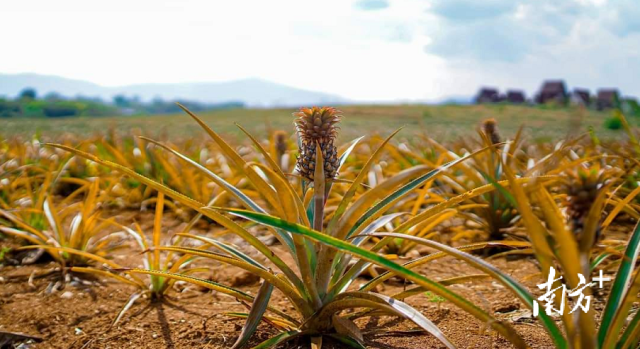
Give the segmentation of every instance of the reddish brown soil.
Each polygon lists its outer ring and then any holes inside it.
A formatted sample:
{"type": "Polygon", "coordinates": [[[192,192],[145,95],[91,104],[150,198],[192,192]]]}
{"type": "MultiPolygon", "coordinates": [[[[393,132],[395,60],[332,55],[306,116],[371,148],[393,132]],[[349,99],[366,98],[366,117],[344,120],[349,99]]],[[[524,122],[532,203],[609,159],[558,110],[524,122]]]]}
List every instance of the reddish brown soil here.
{"type": "MultiPolygon", "coordinates": [[[[110,328],[110,324],[135,289],[109,280],[93,281],[94,285],[67,286],[64,290],[48,294],[43,291],[59,274],[36,278],[30,286],[27,281],[32,272],[40,272],[56,267],[51,263],[28,266],[7,266],[0,268],[0,331],[18,332],[43,337],[43,342],[35,344],[33,348],[230,348],[240,332],[243,321],[225,316],[224,312],[245,310],[235,299],[188,285],[178,285],[165,302],[155,302],[140,298],[116,327],[110,328]]],[[[417,296],[406,300],[439,326],[455,345],[461,348],[511,348],[509,343],[474,318],[448,303],[438,303],[423,296],[417,296]]],[[[450,287],[479,306],[492,312],[496,317],[510,322],[532,348],[551,348],[552,344],[542,327],[527,319],[513,320],[518,311],[525,308],[514,295],[490,279],[450,287]]],[[[442,348],[441,344],[430,335],[397,333],[415,328],[412,323],[388,316],[359,319],[358,324],[364,330],[367,348],[391,349],[398,348],[442,348]]],[[[540,293],[535,285],[542,282],[538,276],[530,277],[539,271],[531,259],[510,260],[500,259],[492,262],[498,267],[524,283],[533,293],[540,293]]],[[[425,276],[435,279],[478,273],[473,268],[451,258],[444,258],[417,269],[425,276]]],[[[240,270],[201,260],[198,265],[211,267],[209,275],[202,275],[226,284],[236,278],[240,270]]],[[[274,329],[262,323],[252,341],[254,345],[277,333],[274,329]]],[[[124,253],[116,262],[133,266],[139,263],[139,254],[133,251],[124,253]]],[[[293,309],[280,293],[275,292],[271,304],[293,314],[293,309]]],[[[399,292],[403,286],[396,284],[386,284],[383,293],[388,294],[399,292]]],[[[592,304],[599,310],[604,306],[604,299],[597,294],[592,304]]],[[[258,287],[254,284],[239,287],[254,295],[258,287]]],[[[306,343],[299,342],[288,347],[307,347],[306,343]]],[[[326,343],[325,348],[342,348],[338,345],[326,343]]],[[[125,213],[121,220],[125,223],[132,218],[125,213]]],[[[366,281],[362,278],[354,287],[366,281]]]]}

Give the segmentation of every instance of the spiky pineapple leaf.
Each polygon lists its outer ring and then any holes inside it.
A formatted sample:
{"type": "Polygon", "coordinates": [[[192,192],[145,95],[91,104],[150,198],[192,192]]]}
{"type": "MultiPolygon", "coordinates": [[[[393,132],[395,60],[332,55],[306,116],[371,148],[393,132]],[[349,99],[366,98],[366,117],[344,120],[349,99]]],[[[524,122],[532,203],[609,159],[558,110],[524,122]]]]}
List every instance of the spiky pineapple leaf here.
{"type": "MultiPolygon", "coordinates": [[[[481,259],[473,256],[467,253],[437,242],[417,237],[404,234],[390,233],[372,233],[368,235],[383,237],[390,237],[411,240],[423,245],[437,249],[467,263],[491,276],[517,295],[529,309],[533,309],[534,298],[524,286],[502,271],[481,259]]],[[[543,312],[539,315],[541,322],[546,330],[552,338],[558,348],[567,348],[567,343],[564,337],[551,318],[543,312]]]]}
{"type": "Polygon", "coordinates": [[[602,316],[600,328],[598,332],[598,344],[603,348],[610,347],[618,334],[620,329],[623,325],[628,311],[636,296],[640,285],[640,272],[636,270],[635,275],[636,282],[634,284],[634,269],[640,253],[640,223],[638,223],[629,241],[612,287],[602,316]]]}
{"type": "Polygon", "coordinates": [[[640,340],[640,311],[637,311],[627,326],[620,339],[616,345],[616,349],[628,349],[637,348],[638,343],[640,340]]]}
{"type": "MultiPolygon", "coordinates": [[[[97,163],[101,165],[121,172],[158,191],[162,191],[166,195],[186,206],[199,212],[212,219],[234,233],[240,236],[259,251],[279,268],[295,286],[301,292],[305,291],[302,282],[288,265],[257,238],[236,223],[214,210],[207,211],[202,209],[205,205],[196,200],[190,198],[168,187],[134,171],[122,165],[101,159],[93,155],[68,146],[58,144],[46,143],[45,145],[55,148],[61,149],[97,163]]],[[[284,242],[283,244],[293,250],[293,242],[290,234],[280,234],[279,230],[278,235],[284,242]]]]}
{"type": "Polygon", "coordinates": [[[263,224],[283,229],[292,233],[302,235],[336,249],[346,251],[390,270],[422,286],[436,294],[450,301],[470,314],[482,321],[489,324],[497,331],[507,338],[516,346],[520,348],[527,347],[524,341],[511,326],[498,320],[466,299],[442,286],[438,283],[411,270],[405,268],[373,252],[353,245],[349,243],[324,234],[294,223],[288,222],[276,217],[261,214],[244,210],[230,209],[221,209],[235,215],[263,224]]]}
{"type": "Polygon", "coordinates": [[[491,148],[492,147],[486,147],[458,159],[450,162],[428,172],[428,173],[413,180],[392,193],[376,204],[361,217],[357,221],[349,230],[346,236],[349,237],[359,230],[363,223],[367,222],[377,215],[381,211],[387,208],[397,200],[420,186],[428,180],[448,169],[466,160],[491,148]]]}
{"type": "Polygon", "coordinates": [[[265,213],[266,211],[257,204],[241,191],[202,165],[186,156],[162,143],[146,137],[140,137],[140,138],[152,143],[170,152],[186,162],[194,166],[211,179],[221,187],[226,189],[229,193],[239,200],[239,202],[246,206],[246,207],[256,211],[265,213]]]}
{"type": "Polygon", "coordinates": [[[355,291],[357,292],[346,292],[339,295],[334,299],[338,300],[351,297],[371,300],[386,304],[393,309],[395,313],[413,322],[435,337],[448,348],[454,349],[455,347],[438,327],[421,313],[405,303],[397,299],[377,293],[365,292],[355,291]]]}
{"type": "Polygon", "coordinates": [[[294,339],[309,332],[297,330],[291,330],[293,331],[283,332],[263,342],[258,345],[253,347],[253,349],[268,349],[275,348],[277,345],[282,344],[294,339]]]}
{"type": "Polygon", "coordinates": [[[327,337],[331,338],[337,341],[342,344],[354,349],[366,349],[366,347],[362,344],[356,340],[348,336],[343,335],[339,334],[328,334],[327,337]]]}
{"type": "MultiPolygon", "coordinates": [[[[161,271],[140,269],[134,268],[130,269],[126,268],[122,268],[121,271],[129,273],[136,273],[141,274],[154,275],[186,282],[207,288],[233,297],[237,299],[253,303],[254,297],[242,291],[229,286],[226,286],[213,281],[182,274],[165,272],[161,271]]],[[[271,312],[299,326],[299,321],[286,314],[272,307],[268,306],[267,309],[271,312]]]]}
{"type": "Polygon", "coordinates": [[[232,347],[232,349],[237,349],[244,345],[251,337],[257,328],[267,308],[273,289],[273,285],[264,280],[256,295],[245,323],[237,340],[232,347]]]}

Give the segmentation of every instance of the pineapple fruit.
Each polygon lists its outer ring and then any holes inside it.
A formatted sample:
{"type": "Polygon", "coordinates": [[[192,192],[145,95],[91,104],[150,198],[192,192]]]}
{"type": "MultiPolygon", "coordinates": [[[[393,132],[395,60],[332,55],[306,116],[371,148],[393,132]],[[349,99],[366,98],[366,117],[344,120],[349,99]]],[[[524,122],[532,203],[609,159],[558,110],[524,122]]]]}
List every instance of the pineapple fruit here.
{"type": "MultiPolygon", "coordinates": [[[[604,185],[606,177],[606,172],[602,170],[596,165],[589,169],[585,169],[581,168],[574,172],[569,171],[569,180],[565,185],[567,194],[566,199],[566,208],[568,221],[570,228],[579,240],[582,235],[583,228],[592,206],[598,196],[600,190],[604,185]]],[[[597,240],[599,236],[595,236],[597,240]]]]}
{"type": "Polygon", "coordinates": [[[316,142],[321,147],[324,165],[325,180],[333,180],[337,175],[337,170],[339,166],[339,160],[334,142],[338,129],[336,125],[340,120],[341,116],[341,112],[335,108],[327,107],[314,107],[310,108],[301,108],[298,112],[294,113],[296,129],[300,140],[300,154],[297,160],[298,171],[307,181],[313,181],[316,163],[316,142]]]}
{"type": "Polygon", "coordinates": [[[501,139],[498,131],[497,122],[495,119],[491,118],[483,121],[482,126],[482,130],[485,135],[491,140],[492,144],[496,144],[501,142],[501,139]]]}

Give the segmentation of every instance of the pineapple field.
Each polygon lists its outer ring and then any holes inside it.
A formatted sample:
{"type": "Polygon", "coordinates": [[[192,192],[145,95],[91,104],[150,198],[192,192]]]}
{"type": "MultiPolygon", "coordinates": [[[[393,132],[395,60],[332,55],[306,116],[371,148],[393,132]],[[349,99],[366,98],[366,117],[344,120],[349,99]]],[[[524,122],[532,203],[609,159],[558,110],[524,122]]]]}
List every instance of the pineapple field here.
{"type": "Polygon", "coordinates": [[[586,109],[497,105],[449,106],[385,105],[215,111],[198,116],[183,106],[184,114],[149,117],[2,120],[0,132],[0,348],[611,348],[638,349],[640,338],[640,148],[636,120],[617,111],[599,112],[586,109]],[[605,127],[611,117],[621,124],[619,131],[605,127]]]}

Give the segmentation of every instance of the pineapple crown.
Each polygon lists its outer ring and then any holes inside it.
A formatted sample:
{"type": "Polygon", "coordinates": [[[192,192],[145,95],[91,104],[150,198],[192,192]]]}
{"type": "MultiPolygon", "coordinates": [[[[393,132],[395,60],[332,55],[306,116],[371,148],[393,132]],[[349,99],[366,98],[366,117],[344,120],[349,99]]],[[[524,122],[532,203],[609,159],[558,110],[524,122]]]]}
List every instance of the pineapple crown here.
{"type": "Polygon", "coordinates": [[[320,143],[330,142],[334,140],[337,134],[338,127],[336,125],[342,116],[340,111],[331,107],[314,107],[310,108],[302,108],[293,114],[296,118],[294,122],[296,129],[301,140],[305,143],[311,143],[315,144],[316,141],[320,143]]]}
{"type": "Polygon", "coordinates": [[[576,170],[567,170],[568,177],[566,185],[569,195],[573,192],[579,191],[585,188],[592,190],[600,189],[607,181],[608,177],[612,176],[613,171],[607,171],[598,164],[596,163],[588,167],[581,167],[576,170]]]}

